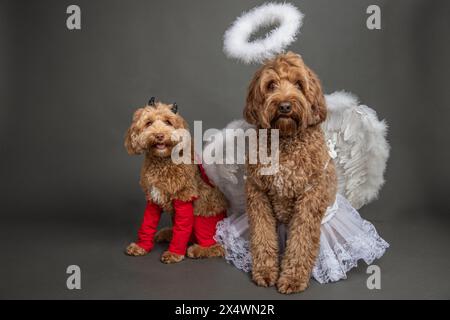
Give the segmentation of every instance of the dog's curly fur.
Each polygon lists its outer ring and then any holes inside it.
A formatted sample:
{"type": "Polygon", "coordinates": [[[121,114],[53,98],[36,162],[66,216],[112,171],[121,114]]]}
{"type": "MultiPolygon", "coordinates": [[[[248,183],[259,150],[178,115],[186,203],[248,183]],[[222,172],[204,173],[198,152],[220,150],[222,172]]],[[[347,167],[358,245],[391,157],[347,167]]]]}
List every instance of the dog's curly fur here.
{"type": "Polygon", "coordinates": [[[255,74],[249,87],[244,115],[248,122],[260,128],[279,129],[280,137],[279,171],[273,175],[260,175],[261,164],[247,164],[247,172],[246,189],[253,271],[252,276],[255,283],[261,286],[271,286],[276,284],[280,293],[289,293],[300,292],[307,288],[311,273],[319,250],[321,220],[327,208],[335,200],[337,185],[334,165],[329,156],[324,135],[320,125],[326,118],[327,110],[319,79],[311,69],[306,66],[300,56],[289,51],[266,62],[255,74]],[[277,228],[278,223],[287,224],[288,236],[286,248],[279,268],[279,258],[277,228]],[[289,113],[281,112],[280,105],[290,103],[291,108],[289,113]]]}
{"type": "MultiPolygon", "coordinates": [[[[189,129],[186,121],[177,113],[172,112],[172,105],[157,102],[153,105],[140,108],[134,113],[132,123],[127,131],[125,139],[125,146],[129,154],[145,154],[145,159],[141,169],[140,184],[148,200],[160,206],[165,212],[173,213],[173,200],[190,201],[195,198],[194,205],[194,215],[203,216],[213,216],[226,211],[227,201],[219,189],[210,185],[203,180],[198,166],[191,161],[192,164],[174,163],[171,158],[172,149],[180,142],[181,137],[177,129],[189,129]]],[[[194,251],[202,251],[199,255],[203,257],[224,256],[216,247],[204,248],[197,245],[194,251]]],[[[163,229],[155,235],[156,242],[170,241],[172,234],[171,229],[163,229]]],[[[161,260],[166,263],[180,262],[183,258],[167,251],[162,255],[161,260]]],[[[126,253],[132,255],[143,255],[137,244],[133,243],[126,248],[126,253]]],[[[193,161],[193,148],[191,148],[191,156],[193,161]]]]}

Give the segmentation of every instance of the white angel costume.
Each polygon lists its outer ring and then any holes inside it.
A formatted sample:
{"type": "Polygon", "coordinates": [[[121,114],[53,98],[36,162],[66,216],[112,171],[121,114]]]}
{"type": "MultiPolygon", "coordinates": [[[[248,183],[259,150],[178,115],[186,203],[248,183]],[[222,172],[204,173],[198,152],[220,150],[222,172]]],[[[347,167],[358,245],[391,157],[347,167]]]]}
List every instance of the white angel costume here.
{"type": "MultiPolygon", "coordinates": [[[[356,97],[344,92],[337,92],[326,96],[328,111],[328,116],[323,128],[330,151],[330,156],[334,160],[338,177],[338,192],[335,203],[328,208],[322,222],[319,254],[311,275],[320,283],[334,282],[345,278],[348,271],[357,266],[358,260],[363,260],[368,264],[381,257],[389,246],[378,234],[374,226],[369,222],[361,217],[355,208],[359,208],[375,198],[384,181],[383,176],[390,148],[385,138],[387,125],[378,119],[375,111],[364,105],[359,105],[356,97]]],[[[244,165],[203,164],[207,174],[224,193],[230,203],[229,216],[217,225],[216,240],[224,246],[226,253],[226,260],[245,272],[251,272],[251,256],[249,244],[249,228],[245,205],[244,179],[245,173],[244,165]]],[[[242,120],[231,122],[220,134],[211,139],[212,143],[226,144],[222,139],[235,138],[227,135],[227,129],[247,129],[252,126],[242,120]]],[[[282,253],[287,237],[287,228],[280,224],[278,228],[280,251],[282,253]]]]}
{"type": "MultiPolygon", "coordinates": [[[[389,246],[377,233],[373,224],[361,218],[357,210],[375,198],[384,181],[383,176],[389,152],[389,146],[386,140],[386,124],[378,119],[375,111],[364,105],[359,105],[355,96],[344,92],[336,92],[326,96],[328,115],[322,126],[328,144],[330,156],[334,161],[338,178],[338,193],[334,204],[328,208],[322,222],[319,254],[312,275],[320,283],[331,282],[346,278],[346,273],[362,259],[368,264],[381,257],[389,246]]],[[[233,58],[245,63],[263,63],[265,59],[270,58],[284,51],[288,45],[294,41],[302,24],[303,15],[294,5],[287,3],[269,3],[255,8],[239,16],[224,35],[224,51],[228,57],[233,58]],[[249,42],[252,34],[262,27],[267,27],[273,25],[279,25],[262,38],[249,42]]],[[[229,216],[217,225],[216,240],[224,246],[227,260],[238,268],[246,272],[251,271],[251,255],[249,247],[249,228],[245,205],[244,179],[245,175],[244,165],[217,164],[203,164],[208,176],[222,191],[230,203],[229,216]]],[[[231,123],[219,133],[211,137],[211,144],[219,143],[219,148],[223,146],[227,139],[235,139],[235,135],[227,136],[227,129],[242,129],[241,133],[252,126],[242,119],[231,123]]],[[[286,228],[279,224],[278,231],[281,250],[287,238],[286,228]]]]}

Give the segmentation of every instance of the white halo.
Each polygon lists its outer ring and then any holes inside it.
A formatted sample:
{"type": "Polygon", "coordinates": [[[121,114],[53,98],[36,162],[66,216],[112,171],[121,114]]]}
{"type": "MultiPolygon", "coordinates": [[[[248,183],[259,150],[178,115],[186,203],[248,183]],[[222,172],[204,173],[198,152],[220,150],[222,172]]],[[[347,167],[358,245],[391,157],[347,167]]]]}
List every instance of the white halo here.
{"type": "Polygon", "coordinates": [[[272,3],[268,3],[254,8],[238,17],[224,35],[224,52],[229,57],[238,59],[246,63],[251,63],[255,62],[260,63],[284,51],[286,47],[294,41],[299,30],[302,24],[303,15],[294,5],[287,3],[282,4],[272,3]],[[268,33],[264,38],[249,43],[250,36],[260,28],[270,26],[276,24],[280,25],[268,33]]]}

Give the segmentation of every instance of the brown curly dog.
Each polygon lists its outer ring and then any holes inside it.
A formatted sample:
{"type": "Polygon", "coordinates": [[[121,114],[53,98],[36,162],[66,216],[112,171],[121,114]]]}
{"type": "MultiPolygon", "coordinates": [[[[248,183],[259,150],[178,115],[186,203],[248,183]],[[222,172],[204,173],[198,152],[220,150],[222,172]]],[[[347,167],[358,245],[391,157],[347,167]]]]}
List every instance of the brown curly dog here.
{"type": "MultiPolygon", "coordinates": [[[[222,247],[214,241],[217,222],[225,217],[227,203],[222,193],[212,185],[200,167],[192,161],[188,164],[174,162],[171,157],[173,148],[182,141],[180,129],[188,129],[187,123],[177,112],[176,104],[170,105],[158,102],[152,98],[147,106],[137,110],[134,114],[132,123],[126,134],[125,146],[129,154],[145,154],[145,159],[141,171],[140,184],[146,196],[147,204],[143,221],[138,233],[138,241],[129,245],[126,250],[127,255],[138,256],[147,254],[153,247],[154,242],[169,241],[169,249],[162,254],[161,261],[165,263],[174,263],[183,260],[189,242],[196,242],[187,249],[187,255],[192,258],[199,258],[223,256],[224,252],[222,247]],[[164,228],[157,233],[157,228],[162,210],[173,214],[173,228],[164,228]]],[[[190,145],[187,150],[191,150],[191,160],[193,160],[193,149],[190,145]]]]}
{"type": "Polygon", "coordinates": [[[261,164],[247,164],[247,177],[246,184],[247,206],[250,228],[250,236],[253,271],[252,276],[254,282],[261,286],[271,286],[276,284],[279,292],[288,294],[302,291],[307,288],[319,248],[321,221],[328,207],[335,200],[337,185],[334,163],[330,160],[323,132],[319,124],[326,119],[327,110],[319,79],[304,63],[299,55],[288,52],[266,62],[256,73],[249,87],[244,116],[248,122],[264,129],[279,129],[279,170],[273,175],[260,175],[261,164]],[[280,263],[277,233],[278,223],[286,224],[288,234],[285,252],[280,263]]]}

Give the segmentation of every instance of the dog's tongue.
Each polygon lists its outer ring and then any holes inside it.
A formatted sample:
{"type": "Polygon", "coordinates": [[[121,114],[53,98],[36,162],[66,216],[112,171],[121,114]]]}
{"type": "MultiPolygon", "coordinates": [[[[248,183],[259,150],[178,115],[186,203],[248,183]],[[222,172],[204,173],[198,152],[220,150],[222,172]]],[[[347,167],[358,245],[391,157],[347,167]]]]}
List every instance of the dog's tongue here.
{"type": "Polygon", "coordinates": [[[156,148],[161,150],[166,148],[166,145],[164,144],[156,144],[156,148]]]}

